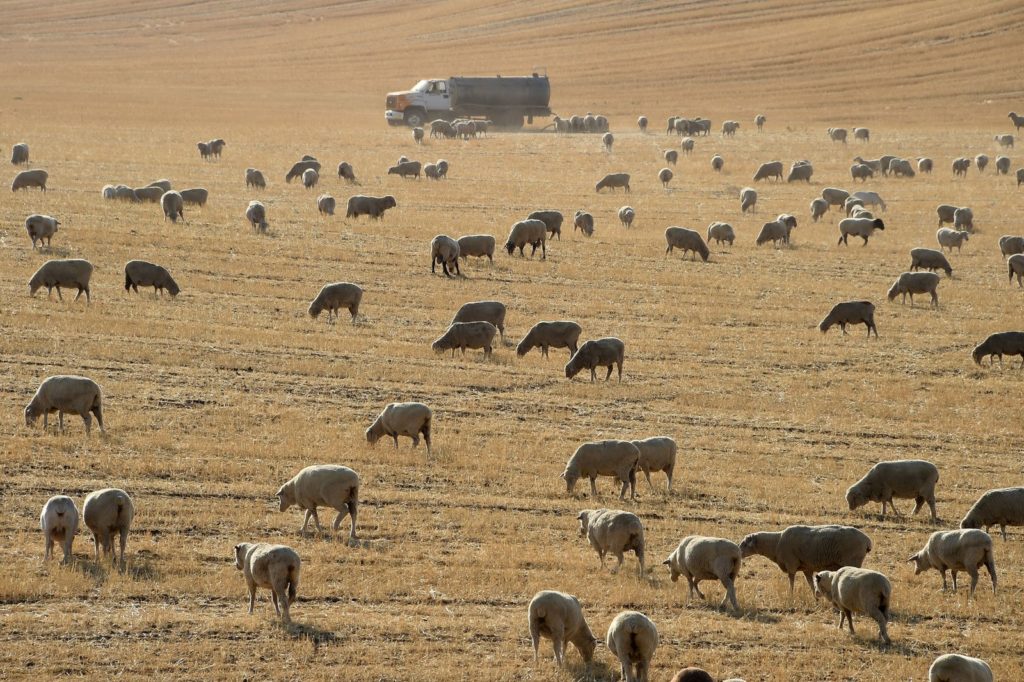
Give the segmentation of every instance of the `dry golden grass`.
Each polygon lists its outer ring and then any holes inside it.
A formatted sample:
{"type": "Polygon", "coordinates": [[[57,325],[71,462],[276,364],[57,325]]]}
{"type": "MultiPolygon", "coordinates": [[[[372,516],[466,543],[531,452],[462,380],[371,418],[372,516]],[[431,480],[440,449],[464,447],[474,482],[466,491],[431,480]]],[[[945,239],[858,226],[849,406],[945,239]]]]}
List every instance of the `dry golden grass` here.
{"type": "MultiPolygon", "coordinates": [[[[574,652],[568,672],[532,660],[525,620],[528,599],[541,588],[578,594],[597,634],[625,607],[650,614],[661,632],[654,679],[690,664],[749,680],[922,680],[935,655],[957,650],[989,660],[1000,680],[1021,677],[1023,557],[1020,530],[996,544],[1000,594],[979,589],[977,601],[939,592],[938,574],[915,576],[906,560],[936,527],[919,517],[878,519],[877,508],[848,513],[842,491],[878,459],[922,457],[939,464],[939,528],[952,527],[982,490],[1020,483],[1019,371],[974,367],[968,351],[990,332],[1020,327],[1020,292],[1007,283],[996,240],[1019,229],[1022,196],[1011,177],[950,177],[950,158],[997,151],[991,135],[1010,131],[1007,110],[1024,108],[1024,78],[1011,65],[1024,17],[1020,3],[876,2],[664,5],[562,2],[541,9],[517,3],[290,3],[286,9],[241,1],[203,4],[6,3],[0,43],[0,148],[29,141],[34,166],[49,169],[51,192],[6,194],[0,203],[2,415],[0,529],[8,557],[0,571],[0,676],[355,679],[577,679],[585,672],[574,652]],[[731,537],[799,522],[858,524],[875,540],[867,565],[890,575],[894,586],[893,646],[882,650],[862,617],[856,638],[835,629],[836,613],[811,600],[804,584],[790,602],[784,575],[759,556],[745,563],[738,585],[740,616],[691,603],[658,564],[687,533],[731,537]],[[526,72],[536,63],[548,67],[558,112],[607,112],[618,140],[609,156],[596,136],[509,135],[415,147],[407,130],[382,125],[383,94],[429,74],[526,72]],[[618,504],[606,479],[600,501],[567,498],[557,474],[580,441],[668,434],[681,444],[675,495],[642,488],[635,510],[647,526],[650,575],[607,575],[574,529],[579,508],[618,504]],[[624,382],[565,381],[563,352],[517,358],[508,344],[493,359],[436,357],[428,348],[462,302],[486,298],[505,301],[510,345],[538,319],[576,319],[588,338],[615,334],[627,343],[624,382]],[[124,577],[94,564],[89,533],[77,538],[75,567],[42,566],[38,513],[46,497],[109,486],[129,490],[138,509],[124,577]],[[544,261],[496,255],[496,263],[469,262],[460,281],[429,275],[428,243],[433,235],[487,232],[503,241],[510,223],[541,207],[592,210],[599,224],[592,240],[566,230],[544,261]],[[864,248],[835,246],[837,215],[811,224],[806,204],[824,185],[850,187],[847,167],[856,153],[934,157],[934,175],[868,182],[888,200],[887,227],[864,248]],[[300,513],[278,513],[273,492],[301,467],[321,461],[351,465],[363,478],[359,548],[328,537],[299,538],[300,513]],[[916,245],[933,246],[936,203],[973,205],[980,226],[940,286],[940,309],[887,303],[883,296],[916,245]],[[253,616],[245,614],[245,582],[232,565],[231,546],[240,540],[290,543],[305,561],[293,629],[277,626],[265,591],[253,616]],[[76,418],[63,436],[25,429],[20,414],[42,377],[70,372],[90,375],[103,386],[109,435],[86,439],[76,418]],[[362,432],[384,403],[420,399],[435,409],[435,454],[366,444],[362,432]],[[163,177],[212,192],[207,208],[186,210],[187,225],[164,223],[157,206],[104,202],[99,189],[110,181],[138,185],[163,177]],[[741,120],[736,139],[701,138],[666,192],[656,180],[663,149],[679,143],[660,131],[672,112],[741,120]],[[95,266],[92,305],[27,297],[27,278],[49,257],[88,257],[95,266]],[[352,191],[329,172],[342,158],[354,164],[365,194],[395,194],[399,205],[380,223],[319,218],[314,196],[328,190],[343,204],[352,191]],[[740,239],[702,264],[663,256],[666,225],[705,228],[713,219],[732,222],[740,239]],[[761,184],[758,215],[740,216],[737,197],[759,162],[810,158],[817,168],[811,185],[761,184]],[[352,280],[366,289],[359,324],[308,319],[305,307],[324,282],[352,280]],[[814,326],[834,302],[855,297],[876,301],[880,339],[819,333],[814,326]],[[124,293],[122,266],[133,257],[168,266],[184,291],[175,301],[124,293]],[[448,182],[402,181],[383,173],[398,155],[452,163],[448,182]],[[801,218],[791,249],[754,248],[760,222],[786,210],[801,218]],[[21,224],[34,211],[58,216],[63,223],[50,252],[33,252],[21,224]],[[326,163],[316,192],[282,182],[289,164],[306,152],[326,163]],[[612,170],[634,173],[632,195],[594,194],[593,182],[612,170]],[[826,125],[871,126],[870,145],[830,145],[826,125]],[[241,212],[257,195],[268,204],[271,236],[253,236],[241,212]],[[229,142],[221,161],[201,162],[193,144],[219,135],[229,142]],[[266,193],[244,190],[247,165],[268,173],[266,193]],[[638,209],[633,230],[621,230],[614,213],[625,202],[638,209]],[[769,118],[765,134],[753,132],[752,117],[763,109],[769,118]],[[639,113],[650,116],[652,135],[634,132],[639,113]],[[721,176],[708,163],[716,151],[727,159],[721,176]]],[[[618,666],[599,648],[594,676],[612,680],[618,666]]]]}

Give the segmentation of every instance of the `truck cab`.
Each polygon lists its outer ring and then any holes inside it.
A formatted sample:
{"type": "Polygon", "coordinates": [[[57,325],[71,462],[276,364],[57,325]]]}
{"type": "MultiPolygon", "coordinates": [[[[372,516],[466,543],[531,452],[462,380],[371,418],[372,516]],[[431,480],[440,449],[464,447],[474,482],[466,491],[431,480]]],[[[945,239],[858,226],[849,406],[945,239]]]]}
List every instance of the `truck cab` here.
{"type": "Polygon", "coordinates": [[[385,118],[391,126],[406,125],[411,127],[420,126],[425,122],[437,118],[450,119],[456,117],[450,106],[449,84],[447,79],[425,79],[420,81],[408,91],[387,93],[385,118]]]}
{"type": "Polygon", "coordinates": [[[483,118],[504,129],[520,129],[525,120],[532,124],[534,116],[547,117],[552,113],[549,107],[550,85],[547,75],[534,74],[524,77],[469,77],[455,76],[445,79],[423,79],[408,91],[394,92],[386,94],[385,120],[392,126],[406,125],[416,127],[434,119],[483,118]]]}

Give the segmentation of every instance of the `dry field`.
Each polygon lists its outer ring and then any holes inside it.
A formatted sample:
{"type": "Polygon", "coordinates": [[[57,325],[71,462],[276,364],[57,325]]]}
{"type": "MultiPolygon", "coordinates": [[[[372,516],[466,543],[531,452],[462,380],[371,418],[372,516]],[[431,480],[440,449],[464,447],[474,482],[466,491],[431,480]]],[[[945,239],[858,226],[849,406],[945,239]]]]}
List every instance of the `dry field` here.
{"type": "MultiPolygon", "coordinates": [[[[1024,42],[1024,9],[1016,2],[748,2],[687,4],[558,2],[541,9],[522,3],[287,3],[118,3],[4,3],[0,42],[0,149],[26,140],[35,166],[49,169],[51,192],[0,193],[0,365],[0,537],[7,555],[0,572],[0,678],[145,676],[157,679],[572,680],[587,672],[574,652],[567,672],[553,667],[548,641],[533,664],[525,607],[536,590],[559,589],[578,595],[596,634],[626,607],[647,612],[660,629],[653,679],[665,680],[686,664],[750,680],[923,680],[933,657],[954,650],[988,659],[1000,680],[1023,679],[1024,529],[995,541],[1000,593],[980,584],[976,601],[941,592],[938,573],[915,576],[906,560],[936,528],[952,528],[983,490],[1021,484],[1020,371],[974,366],[969,350],[991,332],[1020,328],[1022,293],[1007,281],[997,238],[1020,233],[1024,191],[992,170],[953,180],[950,159],[999,152],[992,135],[1013,131],[1006,111],[1024,109],[1024,79],[1010,57],[1024,42]],[[760,556],[745,561],[738,583],[741,614],[718,610],[722,587],[705,583],[710,604],[690,603],[659,562],[689,533],[740,539],[748,532],[830,521],[858,525],[875,540],[867,564],[893,580],[892,647],[878,647],[873,622],[858,617],[856,637],[836,629],[837,614],[811,598],[803,582],[791,601],[785,576],[760,556]],[[617,140],[611,155],[596,136],[509,134],[415,146],[408,131],[382,124],[383,92],[446,73],[524,72],[546,65],[557,112],[606,112],[617,140]],[[559,473],[581,441],[665,434],[681,444],[675,492],[666,496],[661,474],[627,508],[644,518],[650,572],[608,575],[575,529],[579,509],[620,505],[603,479],[600,500],[567,497],[559,473]],[[75,497],[108,485],[128,490],[138,507],[125,576],[93,563],[91,534],[79,534],[73,568],[41,564],[40,507],[54,493],[75,497]],[[544,261],[496,253],[495,263],[469,262],[458,281],[429,274],[429,241],[436,233],[504,235],[530,209],[592,210],[598,229],[590,240],[566,227],[544,261]],[[886,228],[866,246],[837,247],[836,212],[813,224],[806,205],[825,186],[851,187],[847,167],[857,154],[934,157],[935,174],[867,182],[887,200],[886,228]],[[299,537],[300,512],[278,513],[274,491],[300,468],[324,461],[352,466],[363,480],[357,549],[332,536],[299,537]],[[940,466],[938,527],[921,516],[880,519],[877,505],[849,513],[842,492],[876,461],[925,457],[940,466]],[[885,292],[916,246],[933,246],[938,203],[973,206],[979,227],[939,287],[939,309],[886,302],[885,292]],[[515,358],[514,343],[540,319],[577,319],[586,339],[615,334],[627,344],[623,383],[564,379],[565,351],[515,358]],[[264,590],[252,617],[230,548],[242,540],[293,545],[304,560],[294,628],[280,627],[264,590]],[[21,411],[44,376],[85,373],[103,386],[108,435],[87,439],[76,416],[63,436],[25,428],[21,411]],[[507,342],[493,358],[435,356],[429,347],[461,302],[500,299],[508,305],[507,342]],[[435,453],[366,443],[362,432],[386,403],[417,399],[433,406],[435,453]],[[104,183],[142,185],[163,177],[212,193],[205,209],[186,208],[187,225],[164,222],[157,206],[102,201],[104,183]],[[88,258],[95,266],[92,305],[27,296],[28,277],[51,257],[88,258]],[[399,206],[378,223],[317,216],[314,196],[328,190],[343,205],[352,191],[328,171],[343,159],[353,164],[365,194],[395,194],[399,206]],[[665,226],[704,228],[714,219],[733,223],[739,240],[702,263],[663,255],[665,226]],[[662,130],[673,113],[710,116],[716,131],[680,161],[668,192],[656,180],[663,149],[679,144],[662,130]],[[740,215],[737,197],[760,161],[810,159],[816,168],[812,184],[761,183],[757,215],[740,215]],[[852,297],[875,301],[880,339],[819,333],[815,326],[834,302],[852,297]],[[305,308],[323,283],[353,281],[365,288],[360,322],[310,320],[305,308]],[[122,266],[135,257],[165,264],[183,289],[175,300],[124,293],[122,266]],[[384,173],[399,155],[452,164],[447,182],[404,181],[384,173]],[[801,220],[789,248],[754,247],[760,223],[784,211],[801,220]],[[282,182],[288,166],[308,152],[326,166],[318,192],[282,182]],[[36,211],[63,221],[50,250],[32,251],[22,221],[36,211]],[[869,126],[870,144],[832,145],[823,132],[826,125],[869,126]],[[632,195],[594,194],[593,182],[613,170],[634,174],[632,195]],[[271,233],[254,236],[241,214],[253,197],[268,203],[271,233]],[[194,141],[225,137],[224,158],[201,162],[194,141]],[[258,195],[243,186],[246,166],[263,168],[270,186],[258,195]],[[626,202],[638,210],[633,230],[622,230],[614,214],[626,202]],[[742,120],[741,133],[728,140],[716,132],[723,117],[742,120]],[[634,128],[640,112],[653,120],[647,136],[634,128]],[[709,168],[714,152],[727,160],[721,176],[709,168]],[[762,109],[769,117],[763,135],[751,123],[762,109]]],[[[589,679],[615,680],[619,667],[601,647],[589,679]]]]}

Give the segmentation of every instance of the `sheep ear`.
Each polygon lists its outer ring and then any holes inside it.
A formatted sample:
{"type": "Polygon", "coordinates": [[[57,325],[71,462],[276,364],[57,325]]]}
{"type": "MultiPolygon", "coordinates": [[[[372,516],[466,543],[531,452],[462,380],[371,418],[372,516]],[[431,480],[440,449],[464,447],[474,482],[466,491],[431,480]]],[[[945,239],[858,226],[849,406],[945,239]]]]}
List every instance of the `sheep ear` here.
{"type": "Polygon", "coordinates": [[[667,559],[662,562],[663,565],[670,565],[670,560],[667,559]]]}
{"type": "Polygon", "coordinates": [[[564,479],[566,478],[565,473],[566,472],[562,472],[560,475],[560,478],[564,479]]]}

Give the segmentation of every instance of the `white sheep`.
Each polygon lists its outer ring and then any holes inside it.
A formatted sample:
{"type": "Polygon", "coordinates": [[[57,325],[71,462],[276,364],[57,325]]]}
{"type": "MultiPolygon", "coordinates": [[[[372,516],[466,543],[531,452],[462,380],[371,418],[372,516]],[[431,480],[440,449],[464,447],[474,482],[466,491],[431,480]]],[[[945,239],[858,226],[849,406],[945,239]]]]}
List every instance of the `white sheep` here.
{"type": "Polygon", "coordinates": [[[458,242],[447,235],[436,235],[431,242],[431,272],[435,273],[436,264],[441,264],[445,277],[453,277],[452,272],[461,276],[458,260],[460,253],[458,242]]]}
{"type": "Polygon", "coordinates": [[[861,200],[864,205],[868,206],[881,208],[883,212],[887,210],[886,204],[882,197],[878,193],[871,191],[865,191],[861,191],[853,192],[850,196],[861,200]]]}
{"type": "Polygon", "coordinates": [[[797,180],[802,180],[809,183],[814,171],[812,164],[808,160],[795,161],[791,166],[786,179],[787,183],[797,180]]]}
{"type": "MultiPolygon", "coordinates": [[[[542,260],[546,260],[547,224],[539,219],[528,219],[514,223],[504,246],[509,255],[512,255],[517,247],[521,256],[525,257],[524,251],[525,245],[531,245],[531,258],[534,254],[538,245],[542,250],[542,260]]],[[[579,211],[576,216],[579,217],[579,211]]]]}
{"type": "Polygon", "coordinates": [[[60,495],[51,497],[44,505],[40,517],[40,528],[44,535],[45,543],[44,562],[50,559],[55,541],[61,542],[63,550],[62,564],[70,563],[73,557],[72,548],[79,521],[79,512],[73,500],[69,496],[60,495]]]}
{"type": "Polygon", "coordinates": [[[592,382],[596,381],[596,367],[607,367],[606,381],[608,381],[613,370],[617,365],[619,382],[621,382],[624,356],[624,343],[619,339],[611,336],[599,339],[586,341],[571,357],[565,367],[565,375],[570,380],[583,369],[590,369],[592,382]]]}
{"type": "Polygon", "coordinates": [[[740,191],[740,204],[741,212],[745,213],[749,210],[756,213],[756,205],[758,196],[755,189],[747,187],[740,191]]]}
{"type": "Polygon", "coordinates": [[[615,617],[608,629],[606,640],[607,649],[619,660],[623,682],[648,682],[651,661],[659,643],[658,631],[654,623],[644,614],[634,611],[623,611],[615,617]]]}
{"type": "Polygon", "coordinates": [[[959,571],[966,571],[971,578],[969,597],[973,597],[979,578],[979,568],[985,565],[991,578],[993,594],[996,590],[997,580],[991,535],[986,532],[975,529],[939,531],[932,534],[923,548],[907,560],[915,566],[915,576],[932,568],[942,573],[943,591],[947,589],[946,570],[952,571],[953,592],[957,591],[957,576],[959,571]]]}
{"type": "Polygon", "coordinates": [[[690,137],[684,137],[681,141],[681,148],[684,153],[688,155],[693,151],[695,144],[695,140],[690,137]]]}
{"type": "Polygon", "coordinates": [[[645,133],[647,131],[648,123],[648,118],[642,115],[638,117],[637,122],[638,127],[641,133],[645,133]]]}
{"type": "Polygon", "coordinates": [[[783,173],[783,163],[780,161],[772,161],[761,164],[753,177],[754,182],[764,179],[774,178],[781,181],[783,173]]]}
{"type": "Polygon", "coordinates": [[[39,188],[42,192],[46,193],[46,184],[48,180],[48,172],[42,169],[33,169],[24,171],[18,173],[13,180],[11,187],[12,191],[16,191],[20,189],[39,188]]]}
{"type": "Polygon", "coordinates": [[[848,245],[848,237],[852,235],[861,237],[864,241],[862,246],[866,246],[870,237],[877,230],[884,230],[885,226],[884,221],[879,218],[872,219],[866,218],[847,218],[840,221],[839,226],[840,236],[837,244],[848,245]]]}
{"type": "Polygon", "coordinates": [[[506,313],[506,306],[498,301],[477,301],[464,304],[458,310],[449,324],[484,321],[493,324],[497,329],[503,342],[504,324],[506,313]]]}
{"type": "Polygon", "coordinates": [[[880,502],[882,506],[882,517],[884,518],[887,504],[895,514],[899,514],[893,503],[893,498],[906,499],[914,499],[916,503],[913,514],[917,514],[926,502],[929,506],[932,520],[937,521],[935,501],[935,486],[939,478],[939,472],[934,464],[921,460],[899,460],[876,463],[867,474],[846,491],[846,499],[851,511],[871,502],[880,502]]]}
{"type": "Polygon", "coordinates": [[[381,220],[386,210],[398,206],[394,196],[388,195],[381,197],[362,195],[354,195],[348,199],[346,218],[357,218],[362,215],[369,215],[372,220],[381,220]]]}
{"type": "Polygon", "coordinates": [[[755,124],[759,132],[763,132],[763,127],[766,121],[766,116],[763,114],[759,114],[755,116],[755,124]]]}
{"type": "Polygon", "coordinates": [[[15,165],[29,164],[29,147],[27,143],[18,143],[13,145],[12,152],[11,163],[15,165]]]}
{"type": "Polygon", "coordinates": [[[721,172],[724,166],[724,158],[717,154],[715,154],[711,160],[711,165],[712,169],[716,172],[721,172]]]}
{"type": "Polygon", "coordinates": [[[276,614],[281,615],[284,623],[290,623],[290,606],[296,599],[301,569],[301,561],[298,555],[292,548],[282,545],[274,545],[262,543],[238,543],[234,548],[236,568],[242,571],[246,581],[249,593],[249,613],[253,614],[257,587],[270,588],[276,614]]]}
{"type": "Polygon", "coordinates": [[[735,136],[736,131],[740,128],[740,123],[736,121],[727,120],[722,123],[722,132],[723,136],[735,136]]]}
{"type": "Polygon", "coordinates": [[[337,312],[343,308],[349,310],[353,323],[356,319],[363,292],[362,288],[355,284],[344,282],[325,284],[316,297],[311,303],[307,312],[314,320],[324,310],[328,311],[327,322],[337,318],[337,312]]]}
{"type": "Polygon", "coordinates": [[[183,197],[179,192],[171,190],[166,192],[161,196],[160,203],[165,219],[170,218],[172,222],[176,223],[179,218],[184,221],[183,209],[184,203],[183,197]]]}
{"type": "Polygon", "coordinates": [[[154,299],[158,293],[161,297],[165,288],[172,297],[178,296],[181,289],[165,267],[141,260],[133,260],[125,263],[125,290],[139,293],[138,286],[154,286],[154,299]]]}
{"type": "Polygon", "coordinates": [[[1005,235],[1000,238],[998,243],[1002,254],[1004,257],[1015,254],[1024,253],[1024,236],[1017,236],[1005,235]]]}
{"type": "Polygon", "coordinates": [[[179,193],[181,195],[183,204],[203,206],[206,204],[209,194],[208,190],[204,188],[190,188],[180,190],[179,193]]]}
{"type": "Polygon", "coordinates": [[[635,210],[629,206],[623,206],[618,210],[618,215],[620,222],[624,228],[630,228],[636,216],[635,210]]]}
{"type": "Polygon", "coordinates": [[[638,559],[638,576],[644,576],[645,541],[644,530],[641,520],[634,514],[620,510],[598,509],[588,509],[580,512],[577,517],[580,525],[579,535],[588,539],[591,546],[599,556],[602,570],[605,567],[605,554],[611,554],[618,559],[618,564],[610,571],[615,574],[622,568],[624,552],[633,551],[638,559]]]}
{"type": "Polygon", "coordinates": [[[597,497],[596,480],[598,476],[611,476],[621,483],[619,499],[624,499],[627,488],[631,490],[631,499],[635,499],[636,475],[640,452],[636,445],[628,441],[616,440],[604,440],[582,444],[569,459],[561,476],[565,482],[567,493],[572,495],[577,481],[581,478],[589,478],[593,497],[597,497]]]}
{"type": "Polygon", "coordinates": [[[335,198],[328,194],[322,194],[316,199],[317,208],[320,215],[326,215],[333,216],[336,208],[336,202],[335,198]]]}
{"type": "Polygon", "coordinates": [[[917,159],[917,166],[918,172],[929,174],[932,172],[934,165],[933,159],[926,157],[921,157],[917,159]]]}
{"type": "Polygon", "coordinates": [[[1024,182],[1024,168],[1019,168],[1016,172],[1016,176],[1017,186],[1020,187],[1024,182]]]}
{"type": "Polygon", "coordinates": [[[589,213],[582,210],[577,210],[574,215],[573,231],[580,229],[581,233],[588,237],[593,236],[595,222],[593,216],[589,213]]]}
{"type": "Polygon", "coordinates": [[[960,207],[955,210],[953,223],[955,229],[969,232],[973,232],[974,228],[973,218],[974,220],[973,210],[969,207],[960,207]]]}
{"type": "Polygon", "coordinates": [[[839,188],[828,187],[821,190],[821,197],[827,202],[829,206],[833,206],[844,207],[846,200],[850,197],[850,193],[839,188]]]}
{"type": "Polygon", "coordinates": [[[952,163],[952,169],[955,176],[966,176],[972,161],[968,158],[961,157],[956,159],[952,163]]]}
{"type": "Polygon", "coordinates": [[[902,295],[902,302],[905,303],[908,293],[913,307],[913,294],[930,294],[932,307],[938,307],[937,287],[940,282],[939,276],[931,272],[905,272],[900,274],[890,288],[887,295],[889,301],[893,301],[897,295],[902,295]]]}
{"type": "Polygon", "coordinates": [[[985,527],[986,532],[993,525],[999,524],[1003,540],[1007,540],[1006,525],[1012,525],[1017,526],[1024,525],[1024,487],[1014,487],[990,490],[982,495],[969,510],[960,523],[960,527],[965,529],[985,527]]]}
{"type": "Polygon", "coordinates": [[[672,179],[674,175],[672,170],[666,167],[661,169],[658,174],[658,179],[667,190],[669,183],[672,179]]]}
{"type": "Polygon", "coordinates": [[[303,185],[307,190],[311,189],[317,185],[319,180],[319,175],[317,171],[311,168],[303,171],[302,178],[303,185]]]}
{"type": "Polygon", "coordinates": [[[870,132],[868,128],[860,127],[854,127],[853,130],[854,140],[860,140],[866,142],[870,141],[870,132]]]}
{"type": "Polygon", "coordinates": [[[423,436],[428,456],[431,452],[431,432],[432,412],[430,408],[423,403],[413,402],[389,403],[366,431],[366,440],[372,446],[383,436],[389,436],[393,438],[395,448],[398,449],[398,436],[411,437],[413,449],[418,446],[421,432],[423,436]]]}
{"type": "Polygon", "coordinates": [[[727,241],[731,247],[735,239],[735,233],[733,228],[730,224],[716,221],[709,224],[707,231],[707,242],[709,243],[713,240],[719,245],[727,241]]]}
{"type": "Polygon", "coordinates": [[[790,243],[790,235],[791,231],[795,225],[795,218],[791,221],[776,220],[764,223],[755,241],[756,245],[759,246],[771,241],[774,246],[778,247],[779,243],[786,244],[790,243]]]}
{"type": "Polygon", "coordinates": [[[984,154],[980,154],[975,157],[974,161],[975,165],[980,173],[983,173],[989,162],[989,157],[984,154]]]}
{"type": "Polygon", "coordinates": [[[994,682],[993,674],[990,667],[984,660],[957,654],[944,654],[934,660],[929,669],[929,682],[994,682]]]}
{"type": "Polygon", "coordinates": [[[866,210],[864,207],[864,203],[861,199],[850,196],[844,203],[844,208],[845,212],[848,217],[853,217],[853,213],[858,209],[862,209],[866,210]]]}
{"type": "Polygon", "coordinates": [[[663,156],[666,162],[671,164],[676,165],[678,161],[678,152],[675,150],[666,150],[663,152],[663,156]]]}
{"type": "Polygon", "coordinates": [[[56,375],[47,378],[40,385],[24,411],[26,426],[30,428],[35,424],[39,416],[43,415],[43,430],[48,429],[48,415],[57,411],[59,431],[64,432],[64,412],[77,414],[82,417],[87,435],[91,433],[92,414],[95,416],[101,432],[105,432],[102,414],[102,393],[98,384],[90,378],[71,375],[56,375]]]}
{"type": "Polygon", "coordinates": [[[689,588],[687,605],[695,592],[701,599],[707,599],[699,589],[699,583],[703,580],[719,580],[726,589],[726,595],[719,607],[724,607],[727,602],[731,603],[734,610],[739,610],[735,589],[735,581],[742,563],[742,554],[739,546],[727,539],[699,536],[686,536],[663,563],[669,567],[671,580],[677,582],[680,574],[687,579],[689,588]]]}
{"type": "Polygon", "coordinates": [[[617,188],[623,188],[625,193],[630,193],[630,175],[626,173],[614,173],[606,175],[599,181],[595,185],[595,191],[599,193],[604,188],[610,188],[613,192],[617,188]]]}
{"type": "Polygon", "coordinates": [[[543,357],[547,358],[549,348],[568,348],[571,358],[578,348],[577,342],[582,330],[578,323],[570,321],[542,321],[535,324],[517,346],[517,356],[522,357],[535,347],[540,347],[543,357]]]}
{"type": "Polygon", "coordinates": [[[819,330],[823,333],[838,323],[844,336],[846,332],[846,326],[850,324],[865,324],[867,328],[867,334],[869,338],[873,330],[877,339],[877,329],[873,317],[875,306],[869,301],[864,300],[860,301],[848,301],[837,303],[819,324],[819,330]]]}
{"type": "Polygon", "coordinates": [[[1013,148],[1015,140],[1013,134],[994,135],[994,139],[1002,148],[1013,148]]]}
{"type": "Polygon", "coordinates": [[[834,571],[823,571],[816,573],[814,577],[816,593],[825,597],[841,611],[840,629],[845,619],[848,623],[850,632],[854,633],[852,618],[853,612],[862,613],[874,619],[878,624],[881,639],[887,644],[891,643],[887,630],[887,623],[890,614],[891,594],[891,583],[883,574],[871,570],[853,567],[844,567],[834,571]]]}
{"type": "Polygon", "coordinates": [[[559,666],[564,665],[565,651],[568,643],[572,643],[579,653],[585,664],[589,665],[592,660],[596,644],[600,641],[592,632],[585,619],[579,600],[574,596],[561,592],[545,590],[535,594],[528,607],[528,622],[535,655],[535,663],[539,658],[539,645],[542,636],[552,640],[554,651],[554,657],[559,666]]]}
{"type": "Polygon", "coordinates": [[[827,213],[830,209],[828,202],[824,199],[819,197],[814,199],[810,203],[810,211],[813,222],[816,222],[827,213]]]}
{"type": "Polygon", "coordinates": [[[1024,332],[998,332],[990,335],[972,351],[972,357],[976,364],[980,365],[984,357],[993,356],[990,360],[990,365],[994,363],[994,358],[998,357],[1002,368],[1002,355],[1019,355],[1023,358],[1020,366],[1024,367],[1024,332]]]}
{"type": "Polygon", "coordinates": [[[52,294],[52,290],[56,287],[59,300],[62,300],[61,287],[75,287],[78,291],[74,300],[78,300],[83,292],[87,296],[87,304],[90,300],[90,282],[94,267],[89,261],[78,259],[54,259],[46,262],[35,272],[29,282],[29,292],[32,297],[40,288],[45,286],[48,291],[48,299],[52,294]]]}
{"type": "Polygon", "coordinates": [[[681,248],[684,258],[687,252],[691,252],[691,261],[699,254],[704,262],[708,261],[710,251],[702,236],[696,230],[675,226],[671,226],[665,229],[665,239],[667,244],[666,255],[671,254],[675,248],[681,248]]]}
{"type": "Polygon", "coordinates": [[[350,518],[349,543],[357,542],[356,529],[360,482],[358,474],[348,467],[337,465],[313,465],[304,468],[292,478],[280,487],[276,494],[279,499],[280,511],[284,512],[293,504],[306,513],[300,533],[305,535],[309,520],[312,518],[318,531],[323,532],[317,513],[317,507],[321,506],[335,509],[338,513],[333,523],[333,529],[336,534],[342,520],[347,514],[350,518]]]}
{"type": "Polygon", "coordinates": [[[632,441],[640,452],[638,467],[643,473],[652,491],[653,487],[650,476],[651,472],[665,471],[667,478],[667,491],[671,492],[672,483],[677,451],[677,445],[673,438],[662,436],[632,441]]]}
{"type": "Polygon", "coordinates": [[[459,322],[451,324],[446,330],[444,334],[432,343],[432,348],[437,354],[451,349],[453,358],[456,349],[460,349],[464,356],[466,349],[483,349],[485,358],[492,356],[494,337],[497,333],[497,328],[494,324],[484,321],[475,322],[459,322]]]}
{"type": "Polygon", "coordinates": [[[459,257],[465,261],[469,256],[478,257],[487,257],[492,264],[496,242],[495,238],[491,235],[479,234],[481,235],[468,235],[461,237],[456,240],[459,248],[459,257]]]}
{"type": "MultiPolygon", "coordinates": [[[[161,186],[149,186],[145,187],[132,189],[132,201],[141,202],[158,203],[166,191],[161,186]]],[[[184,199],[184,190],[183,192],[183,201],[184,199]]],[[[202,200],[205,202],[205,198],[202,200]]]]}
{"type": "Polygon", "coordinates": [[[913,248],[910,253],[912,260],[910,269],[913,271],[920,269],[925,269],[930,271],[943,270],[950,278],[952,275],[952,268],[948,260],[942,251],[925,248],[913,248]]]}
{"type": "Polygon", "coordinates": [[[849,526],[831,525],[813,526],[793,525],[780,532],[760,532],[747,535],[740,543],[741,556],[745,559],[752,555],[761,555],[778,565],[780,569],[788,575],[791,597],[793,596],[796,572],[802,572],[813,593],[814,589],[813,575],[816,570],[835,570],[844,566],[860,567],[873,546],[870,538],[860,530],[849,526]]]}
{"type": "Polygon", "coordinates": [[[1008,175],[1011,165],[1011,158],[1004,156],[998,156],[995,163],[997,175],[1008,175]]]}
{"type": "Polygon", "coordinates": [[[82,511],[83,520],[94,536],[95,558],[98,563],[102,544],[104,556],[109,553],[113,563],[117,553],[112,542],[112,534],[117,533],[119,537],[120,555],[119,567],[122,572],[125,567],[125,550],[128,536],[135,511],[133,501],[127,493],[120,489],[109,488],[92,492],[85,498],[82,511]]]}
{"type": "Polygon", "coordinates": [[[847,137],[848,131],[843,128],[828,128],[827,131],[829,138],[834,142],[840,142],[845,145],[847,142],[847,137]]]}
{"type": "Polygon", "coordinates": [[[338,177],[346,181],[346,183],[356,185],[360,184],[355,175],[353,166],[347,162],[343,161],[338,164],[337,171],[338,177]]]}
{"type": "Polygon", "coordinates": [[[556,210],[548,209],[532,211],[526,218],[534,220],[540,220],[545,223],[547,231],[550,235],[550,239],[557,237],[560,241],[561,227],[564,221],[564,217],[562,213],[556,210]]]}
{"type": "Polygon", "coordinates": [[[26,218],[25,223],[26,230],[32,242],[32,248],[35,249],[37,240],[39,241],[41,246],[44,241],[49,247],[53,235],[58,231],[58,227],[61,223],[55,218],[50,216],[38,214],[32,214],[26,218]]]}
{"type": "Polygon", "coordinates": [[[940,228],[936,234],[937,241],[942,249],[949,248],[950,253],[954,247],[957,248],[958,252],[962,250],[963,243],[969,241],[969,232],[962,230],[958,230],[946,228],[940,228]]]}
{"type": "Polygon", "coordinates": [[[602,144],[605,151],[611,152],[614,141],[614,137],[611,132],[606,132],[602,137],[602,144]]]}
{"type": "Polygon", "coordinates": [[[259,170],[255,168],[247,168],[245,172],[246,188],[265,189],[266,187],[266,182],[264,174],[259,170]]]}

